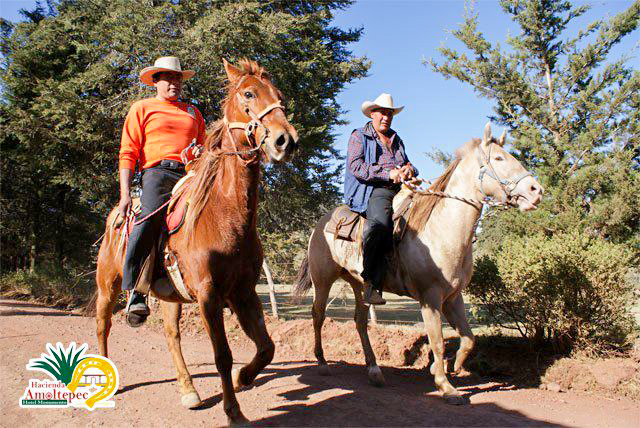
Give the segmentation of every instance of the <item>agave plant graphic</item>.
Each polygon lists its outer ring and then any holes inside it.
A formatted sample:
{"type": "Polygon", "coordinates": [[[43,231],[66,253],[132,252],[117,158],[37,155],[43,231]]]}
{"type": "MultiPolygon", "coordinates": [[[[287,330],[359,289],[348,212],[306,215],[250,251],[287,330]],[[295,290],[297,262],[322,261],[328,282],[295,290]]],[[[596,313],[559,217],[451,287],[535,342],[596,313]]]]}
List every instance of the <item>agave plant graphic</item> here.
{"type": "Polygon", "coordinates": [[[80,358],[87,348],[87,343],[78,349],[73,341],[66,350],[59,341],[55,349],[51,344],[47,344],[48,354],[41,354],[41,358],[37,359],[31,359],[26,369],[45,372],[55,379],[69,385],[71,381],[75,367],[85,358],[80,358]]]}

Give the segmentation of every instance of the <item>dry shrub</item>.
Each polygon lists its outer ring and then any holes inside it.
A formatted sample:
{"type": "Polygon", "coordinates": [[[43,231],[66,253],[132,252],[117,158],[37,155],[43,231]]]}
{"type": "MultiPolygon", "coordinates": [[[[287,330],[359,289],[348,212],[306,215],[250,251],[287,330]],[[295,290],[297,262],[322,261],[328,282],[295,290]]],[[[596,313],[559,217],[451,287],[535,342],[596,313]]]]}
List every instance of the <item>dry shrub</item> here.
{"type": "Polygon", "coordinates": [[[35,301],[50,306],[62,308],[72,308],[79,307],[89,300],[93,289],[93,277],[81,276],[73,276],[66,274],[62,274],[39,272],[31,273],[22,270],[9,273],[0,276],[0,295],[7,298],[35,301]]]}
{"type": "Polygon", "coordinates": [[[514,328],[536,345],[546,342],[553,343],[557,351],[565,352],[577,345],[581,348],[587,347],[599,351],[623,345],[633,331],[634,321],[630,311],[635,299],[627,274],[631,263],[631,254],[625,246],[608,242],[601,239],[588,238],[577,233],[557,234],[551,237],[540,234],[528,237],[506,240],[497,254],[476,259],[474,275],[468,290],[482,305],[482,309],[477,315],[485,321],[509,328],[514,328]]]}

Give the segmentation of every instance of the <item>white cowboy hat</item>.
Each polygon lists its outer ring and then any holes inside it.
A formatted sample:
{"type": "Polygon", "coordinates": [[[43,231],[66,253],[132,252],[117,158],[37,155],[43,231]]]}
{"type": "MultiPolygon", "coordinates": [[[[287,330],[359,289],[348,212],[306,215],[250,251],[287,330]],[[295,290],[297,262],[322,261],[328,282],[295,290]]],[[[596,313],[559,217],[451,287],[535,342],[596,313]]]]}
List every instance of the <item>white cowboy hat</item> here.
{"type": "Polygon", "coordinates": [[[170,56],[166,57],[161,57],[156,60],[153,66],[144,68],[140,73],[140,79],[145,85],[153,86],[153,80],[152,76],[156,73],[166,71],[182,73],[183,80],[189,79],[195,75],[195,71],[191,70],[182,70],[179,59],[177,57],[170,56]]]}
{"type": "Polygon", "coordinates": [[[398,114],[399,112],[403,110],[404,106],[395,107],[391,95],[386,93],[382,93],[372,102],[368,101],[363,102],[361,109],[365,116],[371,118],[371,113],[374,109],[381,108],[385,108],[393,110],[394,115],[398,114]]]}

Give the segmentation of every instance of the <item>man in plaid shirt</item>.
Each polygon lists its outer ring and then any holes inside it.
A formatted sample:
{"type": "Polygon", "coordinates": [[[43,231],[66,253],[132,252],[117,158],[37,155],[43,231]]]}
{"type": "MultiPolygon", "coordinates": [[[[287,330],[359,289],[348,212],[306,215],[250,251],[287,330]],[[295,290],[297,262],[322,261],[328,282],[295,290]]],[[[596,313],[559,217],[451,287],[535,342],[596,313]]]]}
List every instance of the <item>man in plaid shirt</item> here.
{"type": "Polygon", "coordinates": [[[392,245],[393,224],[392,219],[392,199],[400,189],[401,182],[417,176],[418,171],[409,163],[402,140],[390,126],[394,115],[403,110],[402,106],[394,107],[391,95],[382,93],[374,102],[365,101],[362,106],[363,114],[372,119],[364,127],[354,130],[349,141],[345,178],[344,199],[351,209],[366,216],[367,222],[363,238],[363,268],[362,277],[365,282],[365,301],[370,304],[382,304],[386,303],[382,296],[382,283],[387,269],[385,255],[392,245]]]}

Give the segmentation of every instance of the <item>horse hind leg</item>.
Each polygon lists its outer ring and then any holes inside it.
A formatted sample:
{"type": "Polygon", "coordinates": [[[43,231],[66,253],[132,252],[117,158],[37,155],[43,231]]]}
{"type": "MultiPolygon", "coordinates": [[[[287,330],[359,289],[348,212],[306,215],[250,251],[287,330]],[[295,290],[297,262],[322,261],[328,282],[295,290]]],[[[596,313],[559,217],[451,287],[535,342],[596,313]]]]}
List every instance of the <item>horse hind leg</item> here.
{"type": "Polygon", "coordinates": [[[322,330],[323,324],[326,318],[326,310],[329,294],[333,284],[339,277],[341,269],[331,258],[330,254],[315,254],[310,253],[309,260],[309,264],[310,274],[314,288],[314,296],[312,310],[314,333],[314,353],[317,359],[318,365],[318,373],[323,376],[330,375],[329,367],[325,358],[322,343],[322,330]]]}
{"type": "Polygon", "coordinates": [[[449,323],[457,332],[460,338],[460,344],[456,356],[453,369],[453,374],[461,374],[463,371],[463,364],[473,349],[475,344],[475,338],[466,317],[464,302],[462,295],[458,294],[455,298],[447,302],[443,306],[443,311],[449,323]]]}
{"type": "Polygon", "coordinates": [[[111,264],[98,262],[96,280],[97,285],[96,294],[96,331],[98,342],[99,354],[108,358],[108,338],[112,324],[112,318],[113,310],[120,292],[121,284],[121,278],[111,264]]]}
{"type": "Polygon", "coordinates": [[[236,314],[242,328],[245,333],[256,345],[256,353],[253,359],[246,365],[240,369],[233,369],[232,374],[233,383],[235,391],[239,391],[241,387],[250,385],[261,371],[272,361],[275,350],[275,346],[267,331],[264,318],[263,308],[255,289],[243,289],[247,292],[241,296],[234,294],[230,300],[231,307],[236,314]]]}
{"type": "Polygon", "coordinates": [[[376,386],[382,386],[386,383],[381,370],[377,364],[376,358],[371,345],[367,329],[369,310],[363,299],[361,284],[352,277],[346,278],[353,290],[355,299],[355,305],[354,318],[365,356],[365,360],[368,370],[368,376],[370,383],[376,386]]]}
{"type": "Polygon", "coordinates": [[[326,308],[331,285],[319,284],[318,285],[314,282],[315,291],[312,309],[312,313],[314,332],[314,351],[318,364],[318,368],[319,374],[325,376],[330,374],[329,368],[325,358],[322,343],[322,329],[326,316],[326,308]]]}
{"type": "Polygon", "coordinates": [[[181,348],[181,340],[179,324],[181,313],[182,305],[179,303],[160,301],[160,305],[162,313],[165,334],[177,373],[178,388],[181,395],[181,402],[183,406],[190,409],[194,409],[202,404],[200,397],[192,382],[192,378],[185,363],[181,348]]]}
{"type": "Polygon", "coordinates": [[[217,293],[213,291],[213,283],[200,286],[201,291],[198,297],[199,304],[204,324],[212,343],[214,349],[216,366],[221,378],[223,393],[223,406],[230,426],[239,426],[248,423],[248,421],[241,412],[240,407],[235,396],[232,379],[232,369],[233,361],[231,351],[226,336],[224,328],[223,307],[223,302],[221,298],[217,293]]]}
{"type": "Polygon", "coordinates": [[[329,294],[332,286],[341,274],[342,268],[333,260],[330,248],[323,231],[325,223],[330,219],[330,214],[326,214],[317,225],[310,239],[308,251],[308,277],[314,289],[314,296],[313,300],[312,313],[314,332],[314,352],[317,359],[319,374],[324,376],[330,374],[329,367],[325,359],[322,343],[322,329],[326,316],[326,310],[329,294]]]}

